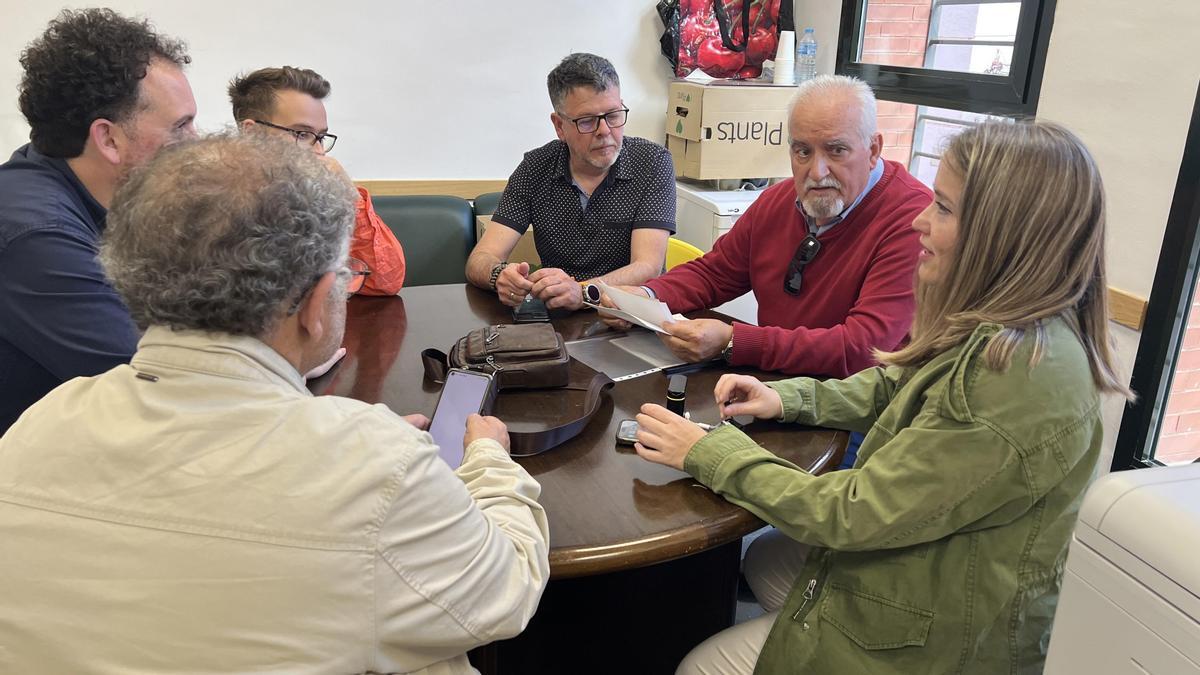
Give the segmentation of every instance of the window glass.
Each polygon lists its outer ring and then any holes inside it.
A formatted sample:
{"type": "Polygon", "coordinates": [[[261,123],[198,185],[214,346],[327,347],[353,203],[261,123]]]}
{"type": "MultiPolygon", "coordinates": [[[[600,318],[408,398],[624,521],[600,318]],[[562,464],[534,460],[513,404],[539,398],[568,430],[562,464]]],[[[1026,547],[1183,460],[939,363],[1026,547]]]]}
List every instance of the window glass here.
{"type": "Polygon", "coordinates": [[[867,0],[863,36],[859,57],[860,62],[1007,76],[1012,62],[1013,49],[1021,6],[1020,2],[945,3],[934,0],[867,0]]]}
{"type": "Polygon", "coordinates": [[[910,172],[928,186],[932,186],[942,152],[951,138],[966,128],[990,119],[1003,119],[999,117],[928,106],[918,106],[915,113],[912,153],[908,163],[910,172]]]}
{"type": "Polygon", "coordinates": [[[1166,405],[1162,413],[1159,436],[1153,447],[1152,458],[1167,464],[1190,463],[1200,458],[1200,310],[1200,300],[1193,291],[1193,299],[1185,326],[1178,356],[1175,360],[1166,405]]]}

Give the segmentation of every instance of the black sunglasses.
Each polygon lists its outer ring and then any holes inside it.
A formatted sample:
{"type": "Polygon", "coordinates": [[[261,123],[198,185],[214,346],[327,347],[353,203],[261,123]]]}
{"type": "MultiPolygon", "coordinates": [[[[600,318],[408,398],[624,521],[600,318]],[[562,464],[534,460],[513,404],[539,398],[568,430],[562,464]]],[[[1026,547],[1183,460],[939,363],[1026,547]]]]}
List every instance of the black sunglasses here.
{"type": "Polygon", "coordinates": [[[798,295],[802,286],[802,270],[815,258],[821,247],[821,243],[810,233],[801,242],[789,264],[787,276],[784,283],[784,291],[791,295],[798,295]]]}

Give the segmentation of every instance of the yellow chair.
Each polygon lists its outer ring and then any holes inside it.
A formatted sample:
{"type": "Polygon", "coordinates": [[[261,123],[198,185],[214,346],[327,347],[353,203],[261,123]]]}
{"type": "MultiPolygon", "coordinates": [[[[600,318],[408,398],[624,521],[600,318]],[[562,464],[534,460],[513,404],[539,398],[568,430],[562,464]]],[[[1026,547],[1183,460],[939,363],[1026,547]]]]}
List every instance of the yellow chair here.
{"type": "Polygon", "coordinates": [[[681,240],[671,237],[668,241],[665,264],[666,270],[668,270],[702,256],[704,252],[693,245],[681,240]]]}

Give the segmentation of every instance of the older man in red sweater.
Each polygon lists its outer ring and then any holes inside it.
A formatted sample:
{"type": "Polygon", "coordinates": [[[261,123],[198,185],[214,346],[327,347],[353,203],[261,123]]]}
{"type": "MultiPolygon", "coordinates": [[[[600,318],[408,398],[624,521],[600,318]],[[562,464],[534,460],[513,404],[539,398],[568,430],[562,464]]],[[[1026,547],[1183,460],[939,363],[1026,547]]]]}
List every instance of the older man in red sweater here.
{"type": "Polygon", "coordinates": [[[875,98],[865,82],[842,76],[821,76],[800,86],[789,110],[790,153],[794,180],[767,189],[710,252],[640,287],[665,302],[674,313],[717,306],[752,290],[758,303],[758,326],[704,319],[668,324],[672,336],[663,338],[674,353],[690,361],[704,361],[723,355],[730,364],[750,366],[764,370],[844,377],[874,364],[872,349],[892,350],[906,338],[914,310],[913,277],[921,246],[911,221],[931,202],[932,194],[899,163],[881,159],[882,137],[875,129],[875,98]]]}

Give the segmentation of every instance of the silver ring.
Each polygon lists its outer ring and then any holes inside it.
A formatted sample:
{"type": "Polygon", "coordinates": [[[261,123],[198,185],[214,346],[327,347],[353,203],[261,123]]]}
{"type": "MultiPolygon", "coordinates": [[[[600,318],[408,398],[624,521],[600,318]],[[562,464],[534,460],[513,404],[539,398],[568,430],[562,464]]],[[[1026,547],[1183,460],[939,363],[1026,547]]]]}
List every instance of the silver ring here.
{"type": "Polygon", "coordinates": [[[511,300],[515,300],[515,295],[514,293],[510,291],[509,293],[510,299],[511,300]]]}

